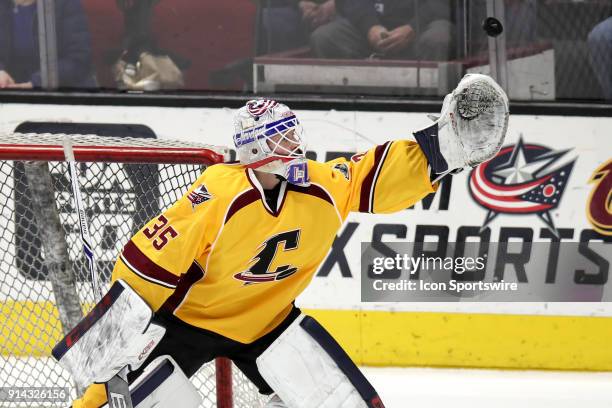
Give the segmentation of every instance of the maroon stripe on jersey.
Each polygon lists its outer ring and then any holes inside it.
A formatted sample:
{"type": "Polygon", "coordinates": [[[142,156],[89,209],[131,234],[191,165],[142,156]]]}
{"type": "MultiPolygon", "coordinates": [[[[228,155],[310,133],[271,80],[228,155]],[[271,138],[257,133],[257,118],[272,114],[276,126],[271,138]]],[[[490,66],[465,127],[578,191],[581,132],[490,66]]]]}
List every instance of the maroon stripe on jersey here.
{"type": "Polygon", "coordinates": [[[173,313],[184,300],[190,288],[199,280],[204,276],[204,270],[195,260],[185,274],[182,274],[178,282],[176,289],[168,299],[164,303],[161,308],[171,313],[173,313]]]}
{"type": "Polygon", "coordinates": [[[243,193],[234,200],[228,210],[227,214],[225,218],[224,224],[227,223],[232,216],[241,209],[256,201],[260,199],[260,194],[256,189],[252,189],[243,193]]]}
{"type": "Polygon", "coordinates": [[[384,162],[390,141],[385,143],[384,145],[379,145],[375,148],[374,163],[372,167],[364,179],[361,186],[360,197],[359,212],[373,212],[373,203],[375,186],[376,180],[384,162]]]}
{"type": "Polygon", "coordinates": [[[166,270],[153,262],[130,240],[126,245],[122,253],[122,257],[127,266],[137,274],[143,278],[156,283],[174,288],[177,284],[179,280],[179,277],[166,270]]]}
{"type": "Polygon", "coordinates": [[[329,203],[333,206],[334,204],[333,200],[330,196],[327,191],[326,191],[318,185],[312,184],[310,186],[306,187],[299,186],[287,183],[287,190],[310,195],[317,197],[329,203]]]}

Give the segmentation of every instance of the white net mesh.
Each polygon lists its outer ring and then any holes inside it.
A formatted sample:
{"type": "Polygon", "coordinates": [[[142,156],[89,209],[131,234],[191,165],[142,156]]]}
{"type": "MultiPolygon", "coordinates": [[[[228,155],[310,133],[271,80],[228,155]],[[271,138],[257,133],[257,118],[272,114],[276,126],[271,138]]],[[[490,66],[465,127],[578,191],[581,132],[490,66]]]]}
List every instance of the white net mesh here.
{"type": "MultiPolygon", "coordinates": [[[[73,202],[67,162],[25,162],[15,157],[11,160],[0,160],[0,387],[66,387],[70,396],[64,401],[42,403],[34,400],[20,402],[0,401],[0,407],[66,407],[78,394],[67,372],[50,357],[50,350],[69,328],[62,326],[62,320],[74,321],[75,317],[90,310],[94,296],[80,242],[78,221],[73,202]],[[45,198],[52,202],[45,206],[45,198]]],[[[92,161],[78,163],[79,182],[90,225],[98,272],[107,284],[116,256],[129,239],[144,223],[177,200],[200,174],[206,165],[194,163],[175,164],[151,163],[149,158],[145,164],[92,161]]],[[[185,147],[202,150],[203,145],[150,139],[123,139],[89,136],[70,136],[74,146],[95,146],[100,149],[101,157],[109,157],[101,146],[119,146],[128,148],[141,147],[144,153],[150,153],[151,149],[185,147]]],[[[10,150],[12,156],[19,156],[34,146],[60,145],[64,135],[21,135],[0,136],[0,155],[10,150]],[[13,148],[18,145],[26,148],[18,152],[13,148]]],[[[255,388],[238,370],[233,369],[234,407],[257,407],[262,405],[262,400],[255,388]]],[[[203,397],[203,407],[217,407],[214,363],[208,363],[191,379],[203,397]]],[[[224,149],[215,148],[216,152],[227,153],[224,149]]]]}

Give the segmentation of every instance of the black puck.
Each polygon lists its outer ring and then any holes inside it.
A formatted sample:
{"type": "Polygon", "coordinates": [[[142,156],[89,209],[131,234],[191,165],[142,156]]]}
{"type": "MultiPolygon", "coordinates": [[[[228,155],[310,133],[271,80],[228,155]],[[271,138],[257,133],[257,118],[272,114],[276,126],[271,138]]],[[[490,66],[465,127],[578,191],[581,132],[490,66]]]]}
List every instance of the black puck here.
{"type": "Polygon", "coordinates": [[[482,26],[483,30],[487,33],[488,36],[492,37],[496,37],[503,32],[503,27],[500,21],[493,17],[488,17],[483,21],[482,26]]]}

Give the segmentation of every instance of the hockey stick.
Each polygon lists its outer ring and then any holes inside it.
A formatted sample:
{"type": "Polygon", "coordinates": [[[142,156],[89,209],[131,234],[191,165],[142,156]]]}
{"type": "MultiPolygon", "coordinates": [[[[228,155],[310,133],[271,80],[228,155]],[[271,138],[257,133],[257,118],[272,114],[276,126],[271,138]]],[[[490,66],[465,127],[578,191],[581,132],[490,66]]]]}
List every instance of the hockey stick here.
{"type": "MultiPolygon", "coordinates": [[[[76,163],[71,141],[69,137],[65,137],[63,143],[65,158],[69,165],[69,170],[76,211],[78,215],[81,241],[83,246],[83,251],[86,257],[94,292],[95,300],[101,300],[104,294],[104,290],[101,284],[97,270],[91,237],[89,231],[89,225],[79,185],[76,163]]],[[[109,408],[133,408],[127,380],[127,367],[125,367],[105,384],[109,408]]]]}
{"type": "Polygon", "coordinates": [[[102,286],[101,288],[99,277],[97,271],[94,254],[91,236],[90,235],[88,222],[79,185],[75,158],[70,139],[66,137],[63,142],[65,158],[69,165],[69,170],[71,181],[71,185],[75,203],[75,208],[79,219],[80,235],[84,253],[86,257],[94,291],[95,301],[100,300],[104,294],[102,286]]]}

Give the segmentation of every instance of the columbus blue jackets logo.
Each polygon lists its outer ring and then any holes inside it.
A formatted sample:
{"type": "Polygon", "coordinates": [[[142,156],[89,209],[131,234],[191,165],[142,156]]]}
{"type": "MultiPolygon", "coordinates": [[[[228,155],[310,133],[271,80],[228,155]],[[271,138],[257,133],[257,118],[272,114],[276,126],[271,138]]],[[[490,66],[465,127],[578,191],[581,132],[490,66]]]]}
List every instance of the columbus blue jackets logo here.
{"type": "Polygon", "coordinates": [[[192,208],[195,209],[199,205],[211,199],[212,195],[208,191],[205,185],[203,183],[193,191],[189,193],[187,197],[192,204],[192,208]]]}
{"type": "Polygon", "coordinates": [[[346,179],[350,181],[350,171],[348,165],[345,163],[338,163],[333,166],[334,169],[339,171],[346,179]]]}
{"type": "Polygon", "coordinates": [[[537,215],[553,233],[557,234],[550,212],[558,207],[560,203],[576,159],[570,160],[563,159],[570,150],[556,150],[540,145],[523,143],[522,136],[516,145],[503,147],[496,157],[473,170],[469,178],[469,189],[475,201],[488,211],[482,227],[486,226],[496,217],[500,214],[517,215],[537,215]]]}

